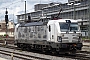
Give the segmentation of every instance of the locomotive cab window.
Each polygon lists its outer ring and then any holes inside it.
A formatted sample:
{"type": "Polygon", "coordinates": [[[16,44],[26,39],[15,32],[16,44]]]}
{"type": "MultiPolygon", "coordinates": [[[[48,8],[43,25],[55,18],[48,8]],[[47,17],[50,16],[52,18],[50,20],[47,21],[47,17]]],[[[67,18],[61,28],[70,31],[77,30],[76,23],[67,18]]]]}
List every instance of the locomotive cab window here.
{"type": "Polygon", "coordinates": [[[63,31],[78,31],[78,23],[70,23],[70,25],[67,23],[59,23],[60,27],[60,30],[63,31]]]}

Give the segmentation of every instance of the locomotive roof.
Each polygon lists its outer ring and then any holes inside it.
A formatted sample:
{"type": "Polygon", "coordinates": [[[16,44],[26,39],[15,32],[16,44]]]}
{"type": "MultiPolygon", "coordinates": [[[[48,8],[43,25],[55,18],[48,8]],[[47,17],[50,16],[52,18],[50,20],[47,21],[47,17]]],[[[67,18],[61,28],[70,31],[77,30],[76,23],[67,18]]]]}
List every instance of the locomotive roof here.
{"type": "Polygon", "coordinates": [[[61,22],[66,22],[66,20],[70,20],[72,22],[77,22],[77,20],[69,19],[59,19],[57,20],[48,20],[51,22],[56,22],[54,21],[61,22]]]}
{"type": "Polygon", "coordinates": [[[21,26],[35,26],[46,25],[42,22],[31,22],[29,23],[19,25],[21,26]]]}
{"type": "Polygon", "coordinates": [[[72,22],[78,22],[76,20],[70,19],[59,19],[57,20],[50,20],[47,22],[33,22],[20,24],[19,26],[37,26],[46,25],[48,24],[46,23],[51,24],[55,22],[66,22],[66,20],[70,20],[72,22]]]}

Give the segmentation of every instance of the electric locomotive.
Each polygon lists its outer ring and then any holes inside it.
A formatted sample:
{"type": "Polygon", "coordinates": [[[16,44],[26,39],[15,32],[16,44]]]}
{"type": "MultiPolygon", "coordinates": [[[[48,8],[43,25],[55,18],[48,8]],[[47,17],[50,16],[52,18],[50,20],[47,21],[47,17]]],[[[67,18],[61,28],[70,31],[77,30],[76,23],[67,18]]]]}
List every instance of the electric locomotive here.
{"type": "Polygon", "coordinates": [[[57,20],[50,20],[47,22],[33,22],[22,24],[20,24],[16,25],[15,30],[15,44],[19,47],[23,49],[33,49],[45,51],[52,51],[60,53],[60,52],[63,53],[61,52],[65,53],[70,52],[75,52],[79,50],[81,50],[83,45],[82,46],[81,33],[80,28],[77,21],[72,19],[59,19],[57,20]]]}

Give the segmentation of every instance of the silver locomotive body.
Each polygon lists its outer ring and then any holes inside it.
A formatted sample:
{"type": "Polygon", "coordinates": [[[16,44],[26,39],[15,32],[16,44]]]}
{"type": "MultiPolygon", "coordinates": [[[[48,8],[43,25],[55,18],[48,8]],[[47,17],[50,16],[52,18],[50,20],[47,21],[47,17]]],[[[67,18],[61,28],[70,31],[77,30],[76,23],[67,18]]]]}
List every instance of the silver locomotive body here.
{"type": "Polygon", "coordinates": [[[76,52],[77,50],[81,50],[82,48],[81,33],[79,28],[78,25],[74,24],[78,22],[77,21],[68,19],[61,19],[59,20],[51,20],[47,23],[39,22],[33,22],[25,24],[23,24],[17,25],[19,26],[15,28],[15,45],[16,43],[18,47],[25,49],[25,48],[30,49],[34,49],[47,51],[51,51],[64,52],[64,53],[66,52],[70,52],[74,51],[76,52]],[[69,26],[70,23],[70,29],[69,27],[67,31],[67,27],[69,26]],[[68,25],[67,21],[71,21],[70,22],[68,25]],[[66,24],[64,27],[64,23],[66,24]]]}

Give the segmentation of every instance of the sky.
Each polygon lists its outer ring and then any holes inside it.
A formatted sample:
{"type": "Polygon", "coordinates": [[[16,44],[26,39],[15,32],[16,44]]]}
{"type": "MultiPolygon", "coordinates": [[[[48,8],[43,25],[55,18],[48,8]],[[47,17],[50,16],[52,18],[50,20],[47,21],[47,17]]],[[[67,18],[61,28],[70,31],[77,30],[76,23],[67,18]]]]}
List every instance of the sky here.
{"type": "Polygon", "coordinates": [[[4,20],[5,18],[4,19],[5,15],[6,8],[7,8],[9,20],[10,21],[14,20],[12,19],[17,20],[16,14],[17,15],[19,15],[24,13],[25,9],[24,6],[25,8],[25,1],[26,1],[26,9],[27,13],[35,11],[34,10],[34,5],[42,3],[40,4],[47,4],[53,2],[58,2],[65,3],[69,1],[67,0],[4,0],[0,0],[0,20],[4,20]]]}

